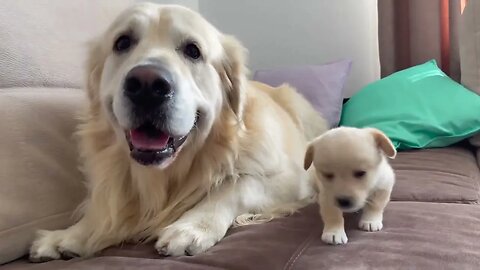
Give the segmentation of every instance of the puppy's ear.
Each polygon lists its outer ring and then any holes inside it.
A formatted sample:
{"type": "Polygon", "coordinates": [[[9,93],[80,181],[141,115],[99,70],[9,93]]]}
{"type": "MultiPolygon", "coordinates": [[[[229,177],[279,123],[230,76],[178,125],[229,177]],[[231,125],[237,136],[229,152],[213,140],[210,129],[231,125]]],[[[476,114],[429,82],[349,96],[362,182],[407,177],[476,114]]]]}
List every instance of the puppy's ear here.
{"type": "Polygon", "coordinates": [[[304,169],[307,170],[309,169],[313,161],[314,155],[314,148],[313,144],[310,143],[307,147],[307,148],[304,159],[304,169]]]}
{"type": "Polygon", "coordinates": [[[391,141],[383,132],[375,128],[369,128],[367,129],[373,137],[377,145],[383,152],[388,157],[392,159],[394,159],[396,155],[396,150],[391,141]]]}
{"type": "Polygon", "coordinates": [[[226,92],[227,101],[233,112],[239,120],[242,119],[243,114],[243,110],[246,94],[245,86],[247,79],[246,57],[247,51],[238,40],[231,36],[224,35],[222,38],[222,43],[224,54],[220,64],[216,66],[217,71],[220,77],[223,87],[226,92]]]}
{"type": "Polygon", "coordinates": [[[87,89],[88,97],[90,101],[93,106],[99,105],[99,87],[103,69],[105,56],[104,55],[101,44],[100,39],[97,39],[90,42],[89,47],[90,45],[86,68],[86,72],[87,78],[86,77],[87,85],[87,89]]]}

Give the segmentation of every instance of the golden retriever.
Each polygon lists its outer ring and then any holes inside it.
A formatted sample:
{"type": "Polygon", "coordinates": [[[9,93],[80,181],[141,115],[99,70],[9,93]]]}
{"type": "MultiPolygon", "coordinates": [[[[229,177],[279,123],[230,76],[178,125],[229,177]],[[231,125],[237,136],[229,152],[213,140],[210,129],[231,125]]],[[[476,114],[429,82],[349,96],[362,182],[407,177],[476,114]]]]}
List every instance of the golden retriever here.
{"type": "Polygon", "coordinates": [[[320,192],[318,198],[320,206],[320,214],[324,223],[322,239],[327,244],[346,244],[348,239],[344,229],[343,212],[355,212],[363,208],[362,216],[359,222],[359,228],[366,231],[380,231],[383,227],[383,211],[390,199],[390,195],[395,181],[395,173],[385,157],[394,158],[396,154],[396,150],[387,136],[379,130],[372,128],[361,129],[348,127],[340,127],[328,131],[311,142],[307,148],[305,159],[305,169],[309,168],[313,162],[315,168],[320,192]]]}
{"type": "Polygon", "coordinates": [[[88,107],[78,131],[84,171],[88,179],[88,196],[81,208],[81,217],[76,224],[64,230],[40,231],[30,250],[30,260],[37,261],[91,255],[109,246],[128,241],[156,240],[155,248],[163,255],[193,255],[203,252],[222,239],[235,220],[239,225],[268,220],[298,208],[314,194],[314,184],[303,169],[303,158],[308,141],[326,130],[326,123],[307,101],[291,88],[284,86],[274,89],[262,84],[248,81],[245,63],[246,51],[234,37],[222,34],[198,14],[184,7],[167,5],[137,4],[120,15],[106,32],[93,43],[88,64],[88,107]]]}

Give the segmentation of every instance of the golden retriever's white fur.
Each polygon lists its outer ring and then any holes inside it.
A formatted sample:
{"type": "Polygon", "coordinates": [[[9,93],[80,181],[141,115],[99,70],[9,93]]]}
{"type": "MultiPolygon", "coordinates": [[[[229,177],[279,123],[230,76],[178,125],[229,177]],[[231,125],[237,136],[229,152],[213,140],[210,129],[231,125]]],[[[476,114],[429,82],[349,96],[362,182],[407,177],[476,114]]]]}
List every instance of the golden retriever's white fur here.
{"type": "Polygon", "coordinates": [[[322,240],[329,244],[346,244],[348,240],[344,227],[343,212],[354,212],[364,208],[358,227],[366,231],[380,231],[383,227],[383,211],[390,199],[390,195],[395,181],[395,175],[386,158],[395,158],[396,150],[387,136],[377,129],[371,128],[362,129],[347,127],[340,127],[328,131],[311,142],[307,148],[305,159],[305,169],[309,168],[312,163],[314,164],[320,192],[318,198],[320,206],[320,212],[324,225],[322,240]]]}
{"type": "Polygon", "coordinates": [[[40,261],[75,256],[89,256],[107,247],[126,241],[157,240],[155,247],[161,254],[173,256],[203,252],[220,240],[235,221],[239,224],[267,220],[295,210],[312,196],[313,188],[302,162],[308,141],[326,130],[326,122],[296,91],[287,86],[272,88],[262,84],[248,81],[245,63],[245,50],[235,38],[222,34],[195,12],[182,7],[147,4],[138,4],[121,14],[104,35],[93,43],[88,64],[88,90],[89,104],[78,132],[85,173],[88,179],[88,196],[81,208],[81,217],[77,223],[65,230],[40,231],[30,250],[31,261],[40,261]],[[134,67],[152,59],[159,62],[176,78],[175,100],[169,110],[168,124],[169,131],[188,136],[180,151],[163,163],[149,166],[142,165],[131,158],[125,131],[133,127],[131,105],[125,100],[122,84],[127,73],[134,67]],[[203,54],[199,60],[188,59],[182,51],[185,42],[193,40],[203,54]],[[118,53],[112,50],[117,38],[126,33],[135,37],[130,43],[119,44],[120,49],[131,45],[127,52],[118,53]]]}

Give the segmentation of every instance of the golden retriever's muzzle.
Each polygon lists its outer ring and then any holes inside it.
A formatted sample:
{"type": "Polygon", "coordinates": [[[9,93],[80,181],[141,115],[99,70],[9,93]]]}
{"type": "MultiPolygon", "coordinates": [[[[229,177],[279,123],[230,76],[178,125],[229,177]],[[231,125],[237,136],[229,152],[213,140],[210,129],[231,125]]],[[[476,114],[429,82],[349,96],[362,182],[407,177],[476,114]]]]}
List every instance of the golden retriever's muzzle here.
{"type": "Polygon", "coordinates": [[[176,91],[174,77],[163,65],[155,63],[151,63],[137,66],[130,70],[125,78],[124,85],[124,95],[129,101],[131,105],[131,114],[133,126],[126,132],[126,136],[131,152],[131,157],[142,165],[157,165],[172,157],[185,141],[188,135],[180,136],[175,136],[169,132],[168,122],[169,108],[174,101],[175,91],[176,91]]]}

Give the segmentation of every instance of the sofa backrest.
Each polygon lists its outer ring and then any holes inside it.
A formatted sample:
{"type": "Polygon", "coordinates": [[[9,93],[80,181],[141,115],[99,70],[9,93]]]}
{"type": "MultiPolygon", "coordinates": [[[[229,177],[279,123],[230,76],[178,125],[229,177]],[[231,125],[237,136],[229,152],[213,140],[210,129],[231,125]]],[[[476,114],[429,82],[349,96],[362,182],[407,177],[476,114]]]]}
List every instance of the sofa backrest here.
{"type": "Polygon", "coordinates": [[[13,87],[29,87],[36,86],[81,88],[84,80],[83,71],[86,55],[88,41],[103,31],[118,13],[132,2],[131,0],[76,0],[72,1],[60,0],[2,0],[0,6],[0,60],[3,64],[0,68],[0,88],[13,87]]]}

